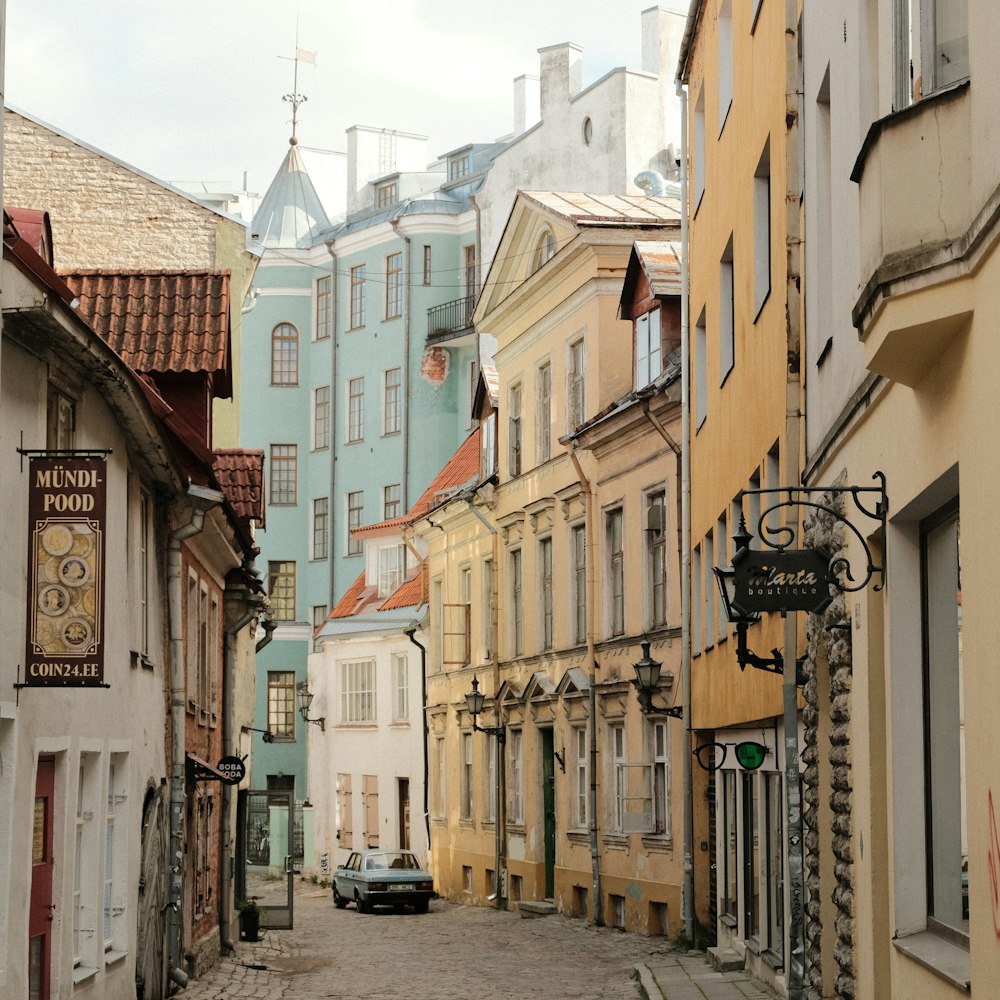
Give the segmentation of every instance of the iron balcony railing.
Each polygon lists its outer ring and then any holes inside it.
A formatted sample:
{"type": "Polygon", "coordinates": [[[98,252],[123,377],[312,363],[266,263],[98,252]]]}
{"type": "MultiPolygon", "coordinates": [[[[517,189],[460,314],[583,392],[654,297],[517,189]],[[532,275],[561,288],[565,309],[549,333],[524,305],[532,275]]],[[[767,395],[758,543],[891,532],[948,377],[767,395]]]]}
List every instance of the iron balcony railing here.
{"type": "Polygon", "coordinates": [[[475,295],[469,295],[428,309],[428,338],[443,338],[471,328],[475,301],[475,295]]]}

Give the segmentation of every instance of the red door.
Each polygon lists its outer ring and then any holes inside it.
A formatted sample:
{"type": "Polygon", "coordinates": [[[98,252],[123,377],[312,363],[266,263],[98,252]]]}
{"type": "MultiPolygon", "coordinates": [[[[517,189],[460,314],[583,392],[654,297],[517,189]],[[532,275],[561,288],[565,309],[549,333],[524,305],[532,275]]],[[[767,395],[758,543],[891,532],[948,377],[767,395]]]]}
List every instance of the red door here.
{"type": "Polygon", "coordinates": [[[54,906],[52,902],[53,841],[52,821],[54,786],[54,759],[50,757],[39,759],[36,780],[33,827],[31,895],[29,913],[29,1000],[49,1000],[51,933],[54,906]]]}

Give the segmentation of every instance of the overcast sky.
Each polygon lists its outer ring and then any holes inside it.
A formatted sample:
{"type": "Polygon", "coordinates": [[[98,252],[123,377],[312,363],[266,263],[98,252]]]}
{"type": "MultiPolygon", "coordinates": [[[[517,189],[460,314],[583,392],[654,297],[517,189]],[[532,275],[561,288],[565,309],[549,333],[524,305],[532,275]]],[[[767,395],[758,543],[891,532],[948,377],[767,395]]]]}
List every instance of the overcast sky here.
{"type": "MultiPolygon", "coordinates": [[[[249,190],[263,193],[287,150],[292,109],[281,97],[292,92],[295,45],[316,52],[316,65],[299,63],[298,91],[309,99],[300,110],[298,134],[302,145],[344,151],[346,128],[357,123],[428,135],[432,157],[468,142],[488,142],[512,131],[514,77],[539,74],[537,48],[570,40],[582,46],[584,86],[616,66],[641,66],[640,12],[655,0],[377,0],[359,3],[338,0],[165,0],[7,0],[5,93],[7,103],[162,180],[173,182],[207,181],[236,188],[247,172],[249,190]]],[[[663,8],[686,11],[688,0],[661,0],[663,8]]]]}

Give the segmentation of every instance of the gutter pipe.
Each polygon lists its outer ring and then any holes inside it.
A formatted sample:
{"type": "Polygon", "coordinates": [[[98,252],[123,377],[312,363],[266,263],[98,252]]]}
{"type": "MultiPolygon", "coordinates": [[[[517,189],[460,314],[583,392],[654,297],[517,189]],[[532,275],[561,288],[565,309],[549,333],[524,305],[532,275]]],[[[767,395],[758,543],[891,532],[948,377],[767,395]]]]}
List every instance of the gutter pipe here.
{"type": "Polygon", "coordinates": [[[390,224],[396,236],[404,242],[405,252],[405,260],[403,272],[406,278],[405,291],[406,303],[403,315],[404,328],[403,333],[403,400],[402,429],[403,433],[402,510],[409,510],[409,498],[410,401],[410,315],[412,306],[411,271],[411,238],[400,230],[399,220],[392,220],[390,224]]]}
{"type": "Polygon", "coordinates": [[[422,713],[423,751],[423,812],[428,853],[430,849],[429,784],[429,725],[427,715],[426,647],[415,638],[417,623],[405,628],[404,633],[412,644],[420,650],[421,664],[421,695],[422,713]]]}

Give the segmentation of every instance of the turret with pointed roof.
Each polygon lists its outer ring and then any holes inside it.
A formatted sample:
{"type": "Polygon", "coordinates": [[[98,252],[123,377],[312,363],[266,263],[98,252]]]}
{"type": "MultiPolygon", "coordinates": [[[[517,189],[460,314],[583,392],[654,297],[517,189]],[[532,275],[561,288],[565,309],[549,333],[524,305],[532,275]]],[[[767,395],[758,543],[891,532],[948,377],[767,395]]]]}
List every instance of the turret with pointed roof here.
{"type": "Polygon", "coordinates": [[[298,140],[293,136],[288,152],[270,185],[251,224],[251,238],[266,247],[307,249],[317,242],[320,233],[330,228],[330,223],[298,149],[298,140]]]}

